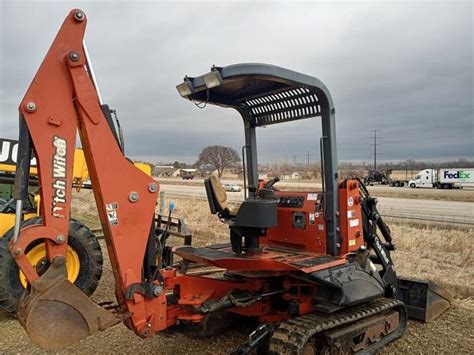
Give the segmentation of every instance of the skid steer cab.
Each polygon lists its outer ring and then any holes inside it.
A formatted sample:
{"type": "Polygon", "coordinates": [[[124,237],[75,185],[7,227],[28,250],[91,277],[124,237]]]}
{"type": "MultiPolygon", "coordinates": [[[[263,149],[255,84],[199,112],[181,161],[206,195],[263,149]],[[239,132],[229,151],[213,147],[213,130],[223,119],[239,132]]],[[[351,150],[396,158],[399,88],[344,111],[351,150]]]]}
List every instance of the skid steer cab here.
{"type": "Polygon", "coordinates": [[[395,249],[390,231],[376,210],[376,199],[370,196],[362,182],[356,179],[340,180],[337,172],[335,109],[328,88],[318,79],[279,67],[263,64],[240,64],[224,67],[214,67],[204,75],[186,78],[176,87],[181,96],[191,101],[235,109],[243,121],[245,141],[244,146],[245,198],[237,207],[230,203],[219,181],[212,176],[204,182],[211,212],[230,227],[227,243],[193,248],[189,234],[182,232],[182,223],[154,214],[160,185],[127,160],[109,109],[103,102],[84,41],[87,18],[82,10],[74,10],[69,13],[20,105],[20,140],[16,179],[17,221],[8,249],[29,283],[18,304],[17,316],[33,342],[48,349],[65,347],[85,337],[122,321],[140,337],[147,338],[162,330],[180,330],[179,324],[186,324],[202,335],[214,334],[244,317],[254,321],[257,328],[239,350],[244,353],[254,351],[301,354],[341,352],[345,353],[372,352],[401,336],[406,326],[407,314],[433,314],[429,306],[435,300],[437,313],[449,303],[426,287],[412,288],[413,282],[397,278],[390,253],[395,249]],[[66,278],[65,260],[71,202],[73,156],[77,131],[82,143],[115,280],[116,303],[95,303],[66,278]],[[274,189],[277,179],[258,184],[257,131],[259,127],[295,122],[303,118],[323,123],[320,141],[323,188],[304,192],[279,192],[274,189]],[[42,224],[22,228],[18,214],[27,193],[29,166],[33,150],[38,161],[40,185],[42,224]],[[45,242],[49,267],[40,275],[27,260],[25,250],[39,239],[45,242]],[[185,245],[170,247],[167,241],[172,232],[184,236],[185,245]]]}

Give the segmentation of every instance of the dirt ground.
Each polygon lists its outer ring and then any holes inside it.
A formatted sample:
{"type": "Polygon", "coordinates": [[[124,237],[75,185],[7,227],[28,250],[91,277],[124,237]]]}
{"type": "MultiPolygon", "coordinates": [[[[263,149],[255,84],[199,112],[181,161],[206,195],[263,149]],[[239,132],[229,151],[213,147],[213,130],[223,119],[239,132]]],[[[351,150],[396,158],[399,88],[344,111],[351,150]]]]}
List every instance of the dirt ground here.
{"type": "MultiPolygon", "coordinates": [[[[472,229],[456,229],[438,226],[410,224],[403,221],[392,221],[391,225],[398,248],[394,256],[399,275],[430,279],[449,289],[456,297],[455,305],[438,318],[435,322],[427,324],[410,321],[404,336],[383,349],[379,354],[443,354],[466,354],[474,352],[474,288],[472,284],[474,273],[472,246],[472,238],[474,234],[472,229]]],[[[208,354],[221,354],[228,353],[244,341],[253,328],[246,324],[211,338],[194,338],[190,334],[169,332],[158,334],[150,339],[144,340],[138,337],[124,326],[120,324],[110,329],[88,338],[58,353],[61,354],[113,354],[117,353],[126,354],[138,353],[181,354],[187,353],[208,354]]],[[[227,228],[209,213],[206,203],[196,200],[174,199],[177,207],[175,215],[184,217],[194,233],[194,245],[198,245],[227,241],[227,228]]],[[[33,345],[20,325],[15,319],[0,316],[0,354],[41,354],[46,353],[33,345]]],[[[97,220],[90,203],[90,192],[80,192],[74,206],[74,215],[88,222],[91,227],[97,226],[97,220]]],[[[113,277],[108,258],[105,258],[104,273],[98,289],[93,296],[93,300],[100,301],[113,300],[113,277]]],[[[106,255],[105,241],[101,241],[104,253],[106,255]]]]}
{"type": "MultiPolygon", "coordinates": [[[[145,340],[138,337],[123,325],[119,324],[114,327],[83,340],[77,344],[58,353],[63,354],[131,354],[138,353],[161,354],[183,354],[187,353],[204,354],[225,354],[236,348],[245,341],[247,336],[253,329],[247,324],[211,338],[197,338],[179,332],[158,334],[151,338],[145,340]]],[[[448,310],[434,322],[426,324],[414,321],[409,321],[408,328],[402,338],[385,347],[379,354],[453,354],[468,354],[474,351],[474,305],[467,300],[459,300],[454,307],[448,310]]],[[[20,324],[14,319],[0,316],[0,354],[55,354],[59,352],[46,352],[39,349],[31,343],[20,324]]],[[[113,296],[112,273],[108,262],[102,280],[94,296],[95,301],[111,300],[113,296]]]]}

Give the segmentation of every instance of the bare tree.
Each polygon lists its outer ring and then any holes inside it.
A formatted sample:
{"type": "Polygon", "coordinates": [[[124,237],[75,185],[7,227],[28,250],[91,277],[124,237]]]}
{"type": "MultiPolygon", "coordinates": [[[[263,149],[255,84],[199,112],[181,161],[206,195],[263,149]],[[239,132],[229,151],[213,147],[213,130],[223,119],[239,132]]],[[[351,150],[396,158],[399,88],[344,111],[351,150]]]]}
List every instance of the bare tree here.
{"type": "Polygon", "coordinates": [[[204,165],[209,164],[213,166],[217,169],[219,178],[221,177],[225,169],[236,165],[240,160],[239,156],[235,149],[228,147],[217,145],[209,146],[204,148],[199,155],[198,160],[198,165],[204,165]]]}

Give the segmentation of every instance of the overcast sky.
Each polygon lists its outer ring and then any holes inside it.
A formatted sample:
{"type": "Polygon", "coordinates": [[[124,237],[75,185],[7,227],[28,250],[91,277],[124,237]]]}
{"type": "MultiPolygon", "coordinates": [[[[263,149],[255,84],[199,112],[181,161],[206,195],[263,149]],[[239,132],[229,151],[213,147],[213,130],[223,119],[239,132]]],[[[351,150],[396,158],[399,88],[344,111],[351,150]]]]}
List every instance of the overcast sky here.
{"type": "MultiPolygon", "coordinates": [[[[45,1],[25,2],[0,0],[0,136],[17,138],[17,107],[69,9],[76,7],[83,9],[88,17],[86,38],[104,101],[117,110],[125,133],[127,155],[133,158],[164,162],[178,160],[193,163],[203,146],[214,144],[229,145],[239,150],[243,143],[243,126],[239,115],[233,110],[209,106],[201,110],[179,96],[175,88],[185,75],[196,76],[208,72],[211,65],[224,66],[241,62],[271,63],[317,77],[327,85],[335,102],[339,161],[368,161],[372,160],[371,129],[380,129],[380,160],[442,160],[474,157],[473,64],[473,2],[316,2],[312,3],[240,2],[179,2],[97,1],[91,2],[45,1]]],[[[267,163],[279,160],[306,162],[306,153],[311,150],[311,161],[319,158],[320,122],[316,118],[269,127],[258,131],[260,161],[267,163]]]]}

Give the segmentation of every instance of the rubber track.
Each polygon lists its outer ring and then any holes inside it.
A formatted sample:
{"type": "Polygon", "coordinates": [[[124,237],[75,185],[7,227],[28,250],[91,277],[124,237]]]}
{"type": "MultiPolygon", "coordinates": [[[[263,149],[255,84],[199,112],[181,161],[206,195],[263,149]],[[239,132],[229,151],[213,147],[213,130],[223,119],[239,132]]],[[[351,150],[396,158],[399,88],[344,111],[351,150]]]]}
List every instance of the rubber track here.
{"type": "Polygon", "coordinates": [[[392,341],[398,338],[404,333],[407,321],[406,308],[402,301],[384,298],[380,298],[366,303],[339,311],[333,314],[317,314],[313,313],[291,319],[280,324],[271,337],[269,350],[270,354],[301,354],[305,345],[311,337],[320,332],[344,326],[391,309],[396,309],[400,315],[400,323],[397,329],[380,340],[361,351],[357,354],[371,354],[392,341]]]}

